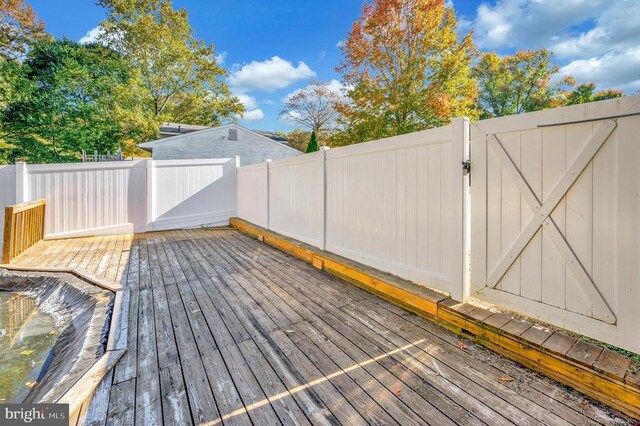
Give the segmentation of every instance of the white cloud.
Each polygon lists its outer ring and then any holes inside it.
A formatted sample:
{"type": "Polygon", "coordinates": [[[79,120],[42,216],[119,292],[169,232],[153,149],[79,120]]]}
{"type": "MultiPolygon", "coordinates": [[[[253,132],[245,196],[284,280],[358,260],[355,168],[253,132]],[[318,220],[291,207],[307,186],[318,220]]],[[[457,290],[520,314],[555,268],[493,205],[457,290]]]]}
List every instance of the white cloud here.
{"type": "Polygon", "coordinates": [[[260,108],[248,111],[243,114],[242,119],[247,120],[252,120],[250,121],[256,120],[260,120],[264,118],[264,114],[262,110],[260,108]]]}
{"type": "Polygon", "coordinates": [[[336,48],[341,49],[345,44],[345,40],[341,40],[336,43],[336,48]]]}
{"type": "Polygon", "coordinates": [[[235,95],[244,106],[246,110],[244,114],[238,116],[239,119],[250,120],[259,120],[264,118],[264,114],[262,110],[258,108],[258,104],[255,97],[245,94],[240,93],[235,95]]]}
{"type": "Polygon", "coordinates": [[[226,51],[222,51],[222,52],[215,56],[216,62],[219,66],[221,66],[225,65],[225,62],[227,57],[227,53],[226,51]]]}
{"type": "Polygon", "coordinates": [[[640,64],[638,59],[640,42],[640,2],[636,0],[498,0],[494,3],[485,2],[479,6],[475,17],[461,19],[461,25],[466,29],[473,29],[476,42],[480,48],[486,50],[499,49],[503,50],[548,48],[556,53],[556,58],[565,65],[561,71],[574,76],[578,82],[595,82],[599,89],[612,88],[629,92],[640,89],[640,64]]]}
{"type": "Polygon", "coordinates": [[[574,60],[561,69],[562,73],[573,75],[578,82],[596,82],[599,89],[612,88],[620,90],[629,93],[640,90],[640,47],[636,47],[622,52],[615,52],[607,53],[601,56],[574,60]]]}
{"type": "Polygon", "coordinates": [[[596,16],[609,6],[609,2],[604,0],[499,0],[494,4],[483,3],[479,6],[473,24],[476,41],[481,48],[488,49],[506,47],[520,48],[524,47],[533,48],[548,47],[552,38],[564,34],[572,28],[596,16]]]}
{"type": "Polygon", "coordinates": [[[290,62],[277,56],[260,62],[256,61],[241,66],[236,66],[234,71],[230,75],[228,80],[230,85],[236,93],[245,93],[252,90],[274,91],[274,90],[286,88],[297,81],[310,78],[315,77],[316,73],[312,70],[303,62],[299,62],[296,67],[290,62]]]}
{"type": "Polygon", "coordinates": [[[586,55],[600,55],[616,51],[620,52],[637,48],[640,44],[640,20],[636,18],[640,15],[640,2],[633,0],[619,0],[612,3],[600,13],[593,17],[594,21],[593,27],[586,31],[557,38],[551,46],[558,56],[562,58],[571,58],[582,57],[586,55]]]}
{"type": "Polygon", "coordinates": [[[103,30],[100,26],[96,26],[96,27],[88,31],[79,41],[79,43],[84,44],[93,43],[97,41],[98,37],[102,35],[103,34],[103,30]]]}
{"type": "Polygon", "coordinates": [[[256,99],[252,96],[244,94],[238,94],[236,95],[235,95],[239,100],[245,107],[248,110],[256,109],[257,108],[257,104],[256,99]]]}

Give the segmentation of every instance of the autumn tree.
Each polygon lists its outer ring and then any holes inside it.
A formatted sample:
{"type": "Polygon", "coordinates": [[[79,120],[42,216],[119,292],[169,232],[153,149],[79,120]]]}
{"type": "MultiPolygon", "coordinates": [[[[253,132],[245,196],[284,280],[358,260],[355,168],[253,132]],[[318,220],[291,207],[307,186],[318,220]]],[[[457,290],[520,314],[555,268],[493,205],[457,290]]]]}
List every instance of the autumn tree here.
{"type": "Polygon", "coordinates": [[[597,101],[616,98],[624,96],[621,91],[610,89],[605,90],[595,93],[596,86],[595,83],[586,83],[576,86],[573,90],[565,92],[566,100],[566,105],[572,105],[597,101]]]}
{"type": "Polygon", "coordinates": [[[108,17],[101,25],[101,42],[124,54],[132,67],[140,71],[142,83],[149,94],[147,104],[158,122],[167,121],[185,121],[192,124],[217,125],[225,121],[232,121],[245,110],[237,98],[233,97],[223,79],[227,72],[217,64],[214,46],[197,39],[189,22],[187,11],[183,9],[174,9],[171,0],[99,0],[99,4],[107,8],[108,17]]]}
{"type": "Polygon", "coordinates": [[[345,83],[353,88],[349,93],[350,102],[345,103],[339,108],[351,138],[355,142],[411,132],[446,124],[455,116],[475,116],[476,85],[470,74],[470,64],[475,54],[471,33],[459,39],[456,28],[457,23],[453,8],[445,6],[445,0],[372,0],[364,5],[361,16],[353,25],[348,37],[341,47],[343,58],[337,70],[341,72],[345,83]]]}
{"type": "Polygon", "coordinates": [[[36,41],[47,37],[44,22],[38,18],[32,7],[23,0],[0,0],[0,56],[6,59],[17,59],[24,56],[30,46],[36,41]]]}
{"type": "Polygon", "coordinates": [[[308,129],[313,132],[321,132],[329,129],[335,126],[338,116],[337,108],[343,101],[342,87],[336,87],[330,83],[313,81],[309,86],[296,90],[285,98],[283,108],[279,113],[280,118],[294,122],[308,129]]]}
{"type": "Polygon", "coordinates": [[[561,96],[564,87],[574,85],[573,79],[568,76],[553,82],[560,69],[558,65],[553,63],[553,54],[545,49],[536,50],[518,51],[514,55],[501,57],[494,52],[482,54],[477,64],[473,70],[473,76],[477,79],[480,92],[478,102],[482,118],[496,117],[540,110],[559,106],[564,102],[561,96]]]}
{"type": "Polygon", "coordinates": [[[302,152],[305,151],[309,141],[310,136],[310,132],[304,129],[298,128],[282,135],[286,138],[289,146],[302,152]]]}

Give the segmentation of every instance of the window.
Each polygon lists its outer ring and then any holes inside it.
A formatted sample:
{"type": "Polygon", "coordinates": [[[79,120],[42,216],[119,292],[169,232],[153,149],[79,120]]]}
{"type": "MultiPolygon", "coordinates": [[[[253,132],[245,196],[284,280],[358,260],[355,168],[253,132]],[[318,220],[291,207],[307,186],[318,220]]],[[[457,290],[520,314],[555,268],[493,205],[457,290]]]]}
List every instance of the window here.
{"type": "Polygon", "coordinates": [[[228,139],[231,141],[237,141],[238,139],[238,133],[237,129],[229,129],[228,139]]]}

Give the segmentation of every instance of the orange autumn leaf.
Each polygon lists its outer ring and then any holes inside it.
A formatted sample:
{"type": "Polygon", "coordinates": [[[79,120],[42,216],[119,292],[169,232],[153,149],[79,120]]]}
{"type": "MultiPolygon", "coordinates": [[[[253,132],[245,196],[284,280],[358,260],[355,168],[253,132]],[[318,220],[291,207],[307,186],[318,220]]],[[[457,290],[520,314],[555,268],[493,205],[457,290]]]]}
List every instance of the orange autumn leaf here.
{"type": "Polygon", "coordinates": [[[460,116],[477,117],[475,102],[477,95],[476,83],[470,74],[470,66],[476,52],[470,34],[459,38],[454,10],[446,6],[444,0],[372,0],[364,5],[361,16],[353,25],[347,39],[342,45],[343,60],[337,70],[341,72],[346,86],[350,88],[349,95],[350,101],[337,106],[354,143],[421,130],[447,124],[452,117],[460,116]]]}

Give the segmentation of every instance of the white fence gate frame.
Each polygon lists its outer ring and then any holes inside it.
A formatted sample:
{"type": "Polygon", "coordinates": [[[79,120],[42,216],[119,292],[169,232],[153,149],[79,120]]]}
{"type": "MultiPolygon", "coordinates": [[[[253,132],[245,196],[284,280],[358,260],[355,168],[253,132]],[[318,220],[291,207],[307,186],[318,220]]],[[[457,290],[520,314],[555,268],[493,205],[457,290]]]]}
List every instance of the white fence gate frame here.
{"type": "Polygon", "coordinates": [[[471,289],[474,296],[535,318],[623,347],[640,352],[637,325],[640,321],[640,296],[638,291],[640,255],[637,242],[640,237],[640,176],[636,162],[640,155],[640,109],[638,96],[475,122],[471,126],[472,168],[472,206],[471,289]]]}

